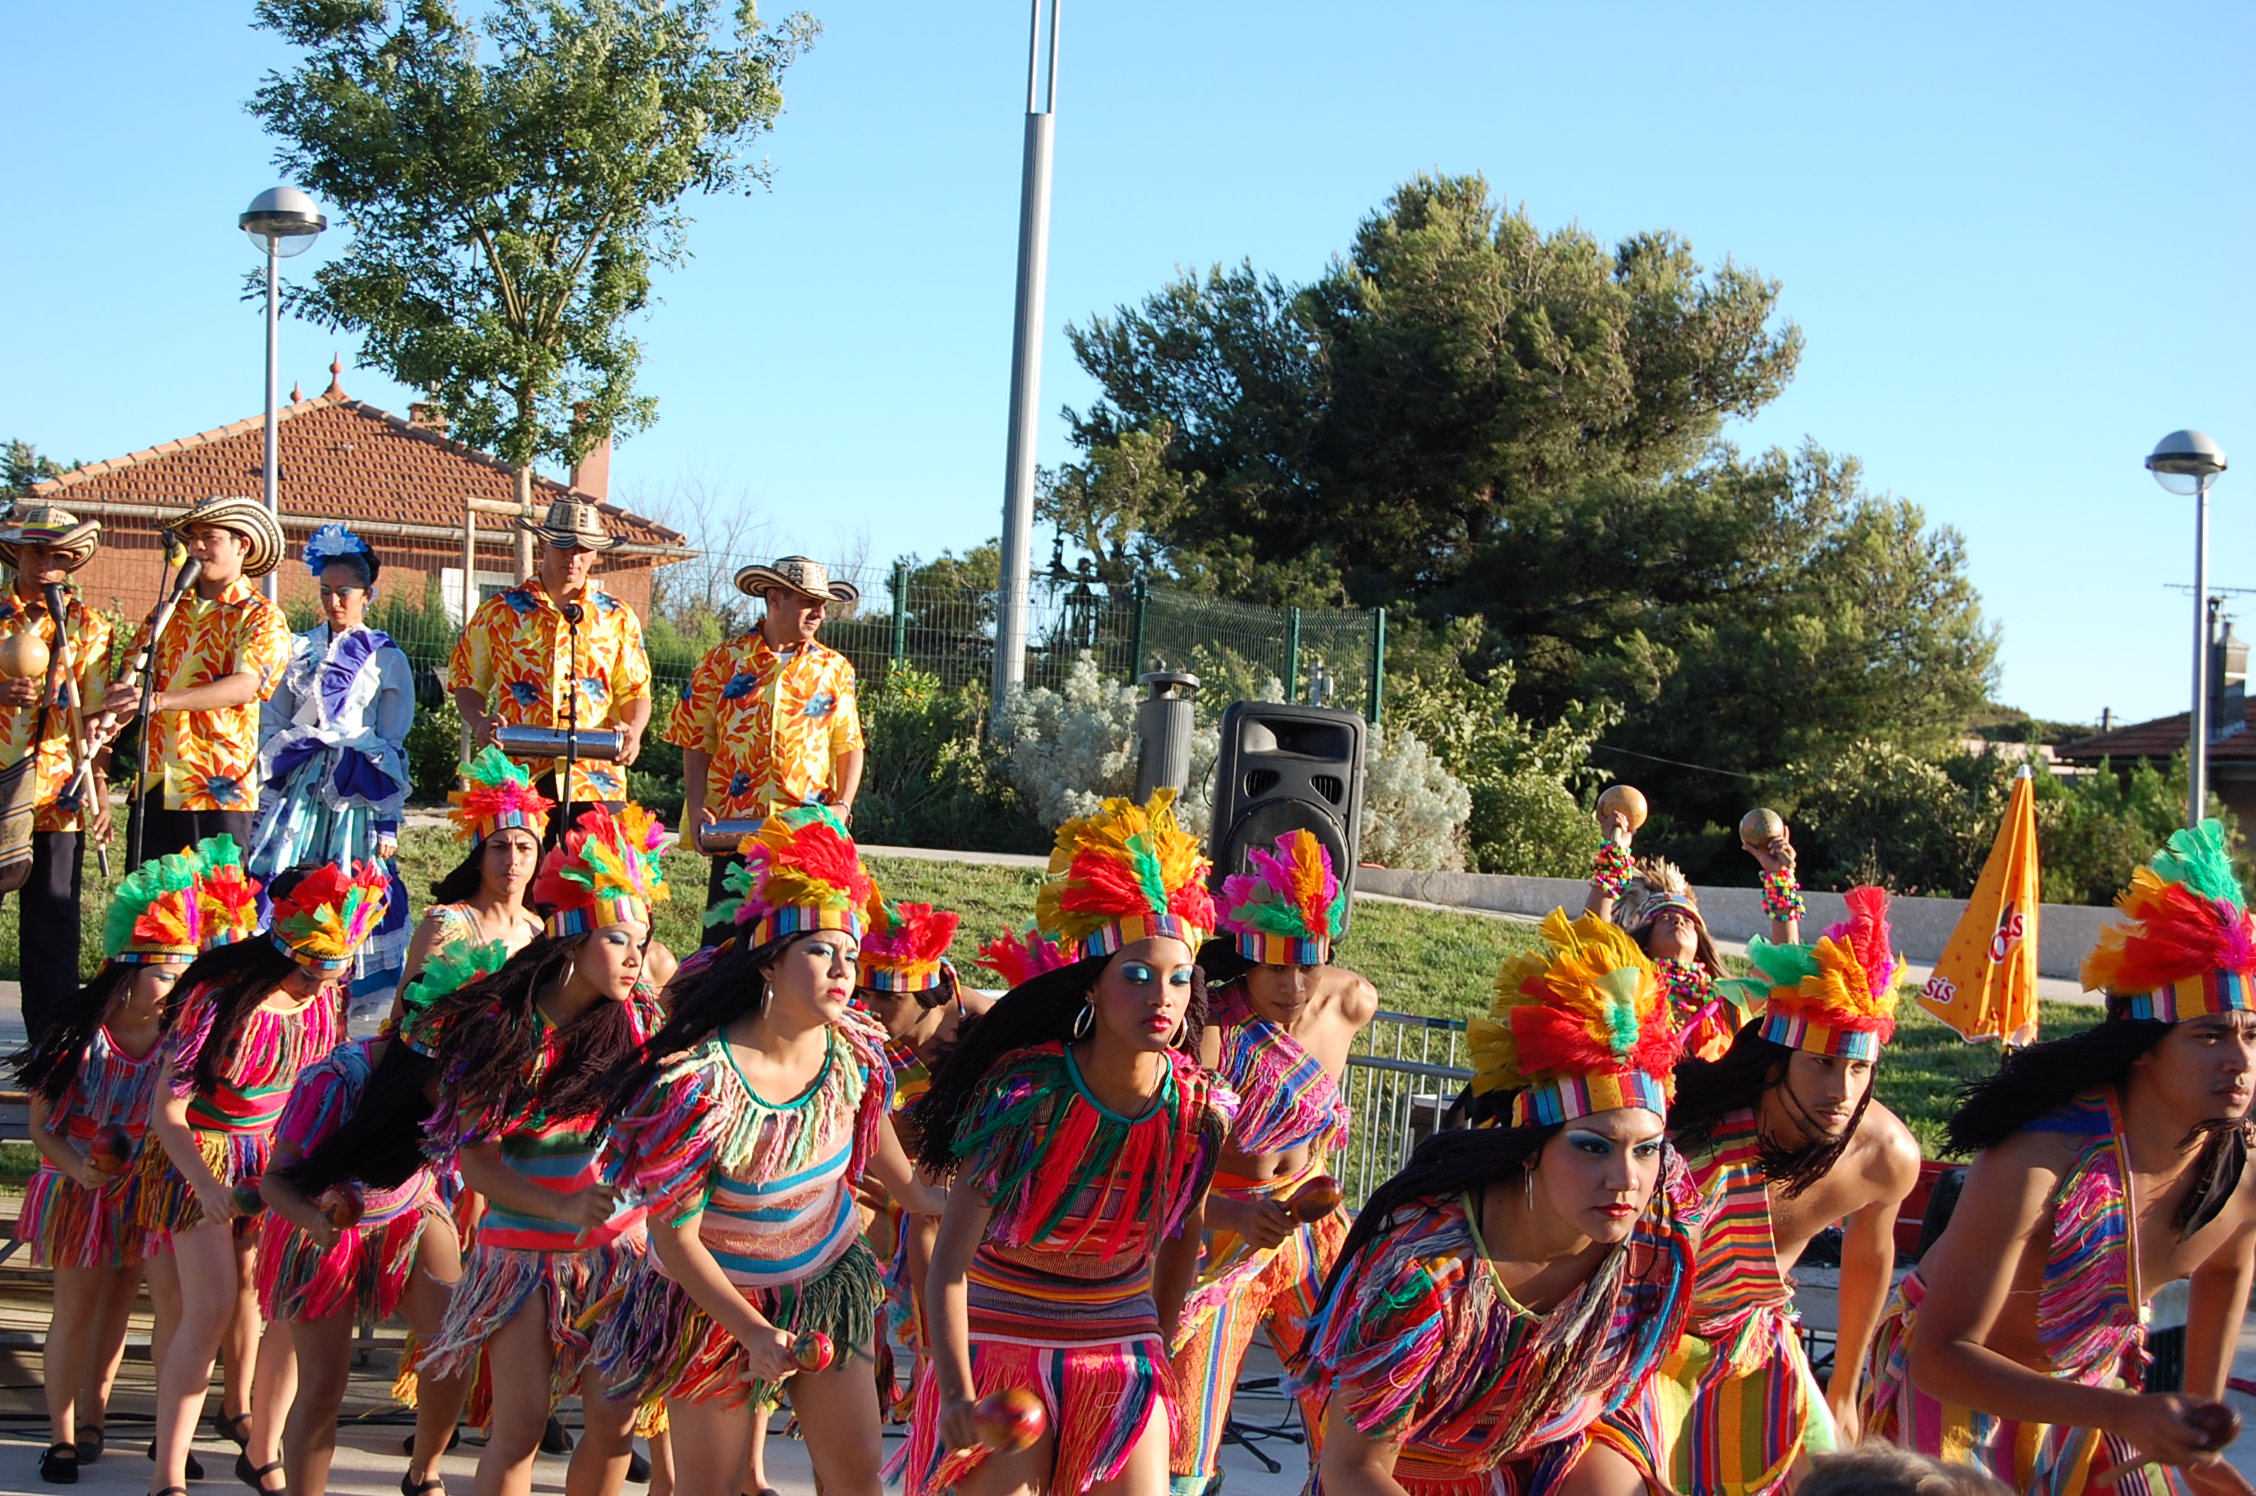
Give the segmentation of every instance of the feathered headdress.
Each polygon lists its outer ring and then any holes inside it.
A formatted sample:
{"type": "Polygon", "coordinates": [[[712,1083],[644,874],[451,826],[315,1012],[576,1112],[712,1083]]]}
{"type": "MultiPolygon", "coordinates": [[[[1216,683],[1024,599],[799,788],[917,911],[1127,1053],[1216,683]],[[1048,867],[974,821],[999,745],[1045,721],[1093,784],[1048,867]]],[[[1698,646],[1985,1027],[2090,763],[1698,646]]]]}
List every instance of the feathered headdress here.
{"type": "Polygon", "coordinates": [[[1249,849],[1246,855],[1254,871],[1226,877],[1220,902],[1220,926],[1234,936],[1239,953],[1263,965],[1314,966],[1328,962],[1331,945],[1346,928],[1349,895],[1335,873],[1328,850],[1312,832],[1301,828],[1277,838],[1274,851],[1249,849]]]}
{"type": "Polygon", "coordinates": [[[419,1031],[422,1019],[435,1001],[499,970],[509,960],[510,952],[502,940],[482,942],[458,939],[432,952],[413,981],[403,991],[397,1032],[407,1046],[428,1057],[435,1051],[433,1036],[419,1031]]]}
{"type": "Polygon", "coordinates": [[[1675,1022],[1652,965],[1625,930],[1593,915],[1570,921],[1563,910],[1554,910],[1539,927],[1546,948],[1510,958],[1499,971],[1496,999],[1487,1018],[1468,1023],[1476,1093],[1513,1092],[1513,1126],[1549,1125],[1623,1107],[1642,1107],[1666,1117],[1678,1047],[1675,1022]]]}
{"type": "Polygon", "coordinates": [[[123,964],[158,964],[191,962],[202,950],[203,912],[193,854],[175,853],[151,859],[124,878],[105,913],[103,940],[106,959],[123,964]]]}
{"type": "Polygon", "coordinates": [[[1003,979],[1006,987],[1014,988],[1042,974],[1073,964],[1078,956],[1060,940],[1045,934],[1037,926],[1029,924],[1023,931],[1003,933],[983,945],[978,950],[978,963],[996,971],[1003,979]]]}
{"type": "Polygon", "coordinates": [[[598,928],[629,921],[650,925],[653,905],[670,897],[659,857],[667,832],[654,816],[637,804],[629,803],[616,815],[601,804],[581,813],[572,829],[544,857],[532,888],[533,901],[550,909],[544,924],[549,936],[580,936],[598,928]]]}
{"type": "Polygon", "coordinates": [[[1612,920],[1634,935],[1639,934],[1663,912],[1672,909],[1680,910],[1705,927],[1695,891],[1680,868],[1664,858],[1637,858],[1632,876],[1612,911],[1612,920]]]}
{"type": "Polygon", "coordinates": [[[388,899],[391,878],[380,862],[365,861],[348,870],[337,864],[322,864],[307,872],[288,893],[274,901],[270,938],[307,972],[332,977],[350,968],[355,954],[380,921],[388,899]]]}
{"type": "Polygon", "coordinates": [[[549,812],[556,804],[533,785],[528,771],[508,758],[500,749],[489,744],[465,766],[463,787],[448,794],[454,808],[450,813],[458,839],[481,843],[501,829],[525,829],[540,839],[546,832],[549,812]]]}
{"type": "Polygon", "coordinates": [[[720,906],[708,918],[709,924],[726,919],[745,929],[745,949],[755,948],[788,935],[820,929],[842,930],[860,939],[868,924],[868,909],[879,897],[847,828],[828,806],[807,804],[773,814],[740,844],[745,863],[726,874],[723,884],[740,898],[732,905],[720,906]]]}
{"type": "Polygon", "coordinates": [[[1145,806],[1121,797],[1106,799],[1096,813],[1071,820],[1058,830],[1049,865],[1050,878],[1037,893],[1036,922],[1077,947],[1082,958],[1110,955],[1135,941],[1155,936],[1175,936],[1195,951],[1215,925],[1214,903],[1205,883],[1211,867],[1196,841],[1177,824],[1173,809],[1175,791],[1161,788],[1145,806]]]}
{"type": "Polygon", "coordinates": [[[1887,894],[1876,886],[1858,886],[1844,894],[1850,918],[1829,928],[1815,944],[1776,945],[1758,937],[1750,942],[1748,954],[1755,973],[1739,985],[1765,1007],[1761,1036],[1783,1046],[1852,1060],[1873,1061],[1894,1033],[1898,975],[1904,962],[1891,949],[1887,894]]]}
{"type": "Polygon", "coordinates": [[[2173,1022],[2217,1012],[2256,1010],[2256,929],[2231,866],[2221,823],[2208,818],[2196,829],[2175,831],[2147,867],[2135,869],[2130,887],[2116,901],[2128,921],[2102,929],[2098,944],[2083,964],[2083,986],[2124,1000],[2123,1017],[2173,1022]]]}
{"type": "Polygon", "coordinates": [[[340,523],[331,523],[318,527],[309,538],[303,554],[303,560],[310,573],[317,578],[326,566],[342,559],[365,559],[373,557],[373,550],[367,541],[340,523]]]}
{"type": "Polygon", "coordinates": [[[961,923],[959,914],[927,903],[909,902],[897,903],[879,898],[872,923],[860,946],[860,985],[880,991],[919,992],[938,988],[949,968],[945,957],[961,923]]]}
{"type": "Polygon", "coordinates": [[[259,884],[246,872],[242,850],[230,834],[220,834],[198,842],[188,855],[195,865],[201,914],[202,949],[207,952],[233,943],[256,933],[259,925],[259,884]]]}

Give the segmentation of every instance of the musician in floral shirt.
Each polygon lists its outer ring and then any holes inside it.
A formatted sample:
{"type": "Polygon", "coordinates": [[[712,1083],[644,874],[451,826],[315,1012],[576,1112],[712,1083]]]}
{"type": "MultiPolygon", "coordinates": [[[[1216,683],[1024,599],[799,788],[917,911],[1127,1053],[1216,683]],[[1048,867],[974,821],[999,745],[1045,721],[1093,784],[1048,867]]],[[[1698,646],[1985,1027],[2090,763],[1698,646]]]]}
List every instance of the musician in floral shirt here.
{"type": "MultiPolygon", "coordinates": [[[[216,834],[228,834],[247,847],[258,805],[259,706],[275,689],[294,640],[284,612],[251,584],[280,564],[283,541],[278,523],[256,499],[213,496],[169,524],[203,568],[160,638],[151,669],[156,689],[151,698],[147,766],[139,807],[144,848],[151,856],[174,852],[216,834]]],[[[138,689],[129,682],[111,687],[109,707],[129,717],[138,707],[138,689]]]]}
{"type": "MultiPolygon", "coordinates": [[[[628,797],[626,769],[635,762],[652,707],[650,670],[638,617],[590,576],[597,554],[619,543],[605,528],[598,506],[581,500],[558,499],[540,524],[518,521],[542,539],[535,575],[480,605],[453,651],[446,680],[475,745],[492,741],[495,730],[508,724],[563,728],[570,722],[576,688],[578,729],[618,731],[622,742],[616,762],[577,759],[569,799],[581,806],[598,801],[618,810],[628,797]],[[576,627],[565,611],[575,605],[580,611],[576,627]]],[[[521,760],[537,778],[552,781],[561,774],[560,760],[521,760]]],[[[561,813],[551,822],[551,838],[559,836],[570,819],[561,813]]]]}
{"type": "MultiPolygon", "coordinates": [[[[766,614],[758,626],[711,649],[700,662],[670,719],[665,738],[683,749],[685,797],[683,840],[693,847],[699,825],[717,820],[762,820],[789,807],[828,803],[842,820],[849,819],[865,756],[853,667],[845,656],[816,642],[815,635],[831,602],[851,604],[860,598],[854,585],[830,580],[823,565],[792,555],[770,566],[746,566],[735,577],[740,592],[765,598],[766,614]]],[[[740,858],[713,858],[707,908],[724,897],[722,878],[740,858]]]]}

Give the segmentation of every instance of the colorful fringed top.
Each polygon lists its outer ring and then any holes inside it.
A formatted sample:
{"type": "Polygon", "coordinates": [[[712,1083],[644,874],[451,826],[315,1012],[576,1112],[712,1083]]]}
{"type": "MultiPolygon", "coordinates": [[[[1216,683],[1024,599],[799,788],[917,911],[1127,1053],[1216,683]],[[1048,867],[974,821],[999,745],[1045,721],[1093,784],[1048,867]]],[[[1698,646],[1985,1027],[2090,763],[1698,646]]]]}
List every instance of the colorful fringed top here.
{"type": "Polygon", "coordinates": [[[1343,1271],[1311,1331],[1310,1350],[1295,1380],[1327,1390],[1361,1433],[1401,1444],[1394,1476],[1413,1493],[1552,1490],[1570,1468],[1592,1423],[1639,1394],[1681,1332],[1688,1303],[1699,1206],[1682,1163],[1671,1151],[1654,1197],[1626,1246],[1608,1254],[1577,1293],[1547,1313],[1537,1314],[1514,1301],[1489,1262],[1469,1201],[1463,1197],[1422,1200],[1400,1208],[1343,1271]],[[1506,1462],[1533,1462],[1522,1478],[1500,1483],[1494,1475],[1506,1462]]]}
{"type": "Polygon", "coordinates": [[[1713,1147],[1690,1163],[1693,1181],[1705,1204],[1706,1216],[1700,1237],[1689,1331],[1713,1341],[1731,1333],[1761,1310],[1792,1310],[1793,1288],[1779,1269],[1766,1177],[1760,1161],[1761,1141],[1757,1118],[1749,1108],[1727,1113],[1715,1131],[1713,1147]]]}
{"type": "Polygon", "coordinates": [[[893,1111],[905,1114],[930,1088],[932,1078],[930,1069],[912,1041],[904,1039],[888,1043],[884,1052],[892,1082],[893,1111]]]}
{"type": "Polygon", "coordinates": [[[960,1123],[955,1145],[964,1181],[990,1200],[994,1214],[967,1275],[968,1313],[973,1339],[1031,1346],[1067,1346],[1153,1341],[1164,1355],[1152,1286],[1154,1258],[1160,1241],[1177,1230],[1209,1177],[1236,1106],[1236,1098],[1186,1056],[1170,1049],[1159,1097],[1134,1119],[1107,1110],[1088,1091],[1069,1047],[1054,1041],[1006,1054],[986,1078],[960,1123]]]}
{"type": "Polygon", "coordinates": [[[1239,986],[1234,985],[1226,991],[1209,1020],[1220,1026],[1220,1050],[1214,1072],[1240,1099],[1228,1146],[1249,1158],[1283,1153],[1307,1145],[1321,1155],[1344,1145],[1353,1116],[1331,1075],[1289,1032],[1257,1014],[1239,986]]]}
{"type": "Polygon", "coordinates": [[[135,1059],[117,1046],[105,1025],[97,1024],[69,1086],[48,1113],[48,1131],[85,1148],[101,1130],[120,1127],[137,1146],[147,1132],[162,1044],[155,1045],[143,1058],[135,1059]]]}
{"type": "MultiPolygon", "coordinates": [[[[425,1128],[434,1153],[444,1156],[484,1141],[498,1141],[503,1163],[538,1187],[562,1197],[603,1184],[610,1162],[605,1156],[605,1138],[593,1116],[558,1118],[534,1109],[498,1123],[490,1113],[472,1117],[458,1110],[444,1096],[425,1128]]],[[[544,1217],[515,1212],[490,1199],[476,1233],[479,1244],[509,1250],[570,1252],[605,1246],[642,1229],[645,1213],[640,1203],[625,1203],[603,1225],[590,1229],[544,1217]]],[[[565,1057],[567,1031],[556,1026],[535,1008],[536,1032],[523,1083],[529,1092],[565,1057]]],[[[654,998],[639,987],[629,1000],[633,1035],[638,1042],[653,1034],[662,1020],[654,998]]],[[[432,1036],[417,1033],[417,1042],[429,1042],[432,1036]]]]}
{"type": "Polygon", "coordinates": [[[2077,1156],[2054,1193],[2052,1229],[2035,1315],[2038,1341],[2056,1372],[2086,1383],[2120,1374],[2131,1378],[2145,1360],[2142,1296],[2137,1279],[2135,1232],[2127,1187],[2121,1117],[2112,1091],[2085,1093],[2032,1125],[2031,1130],[2057,1132],[2083,1141],[2077,1156]]]}
{"type": "Polygon", "coordinates": [[[172,1085],[175,1093],[189,1098],[187,1120],[194,1129],[218,1133],[271,1134],[300,1071],[332,1050],[343,1033],[336,1004],[324,992],[295,1011],[280,1011],[262,1003],[247,1015],[226,1051],[217,1082],[209,1090],[198,1086],[195,1073],[203,1051],[211,1041],[216,1008],[205,990],[186,994],[165,1044],[173,1066],[172,1085]]]}
{"type": "Polygon", "coordinates": [[[755,1094],[718,1031],[666,1063],[614,1123],[611,1145],[624,1160],[623,1181],[661,1218],[677,1226],[702,1211],[697,1235],[729,1280],[741,1288],[776,1288],[807,1280],[836,1262],[858,1237],[859,1221],[852,1186],[872,1158],[890,1110],[891,1088],[881,1029],[851,1010],[830,1029],[822,1068],[806,1089],[790,1101],[774,1104],[755,1094]]]}
{"type": "MultiPolygon", "coordinates": [[[[381,1039],[366,1038],[340,1043],[325,1057],[307,1066],[300,1074],[283,1109],[276,1130],[277,1141],[293,1143],[300,1158],[305,1157],[349,1118],[359,1104],[375,1065],[374,1049],[381,1039]]],[[[431,1172],[423,1168],[397,1187],[387,1190],[363,1189],[363,1229],[374,1229],[418,1208],[434,1189],[431,1172]]]]}

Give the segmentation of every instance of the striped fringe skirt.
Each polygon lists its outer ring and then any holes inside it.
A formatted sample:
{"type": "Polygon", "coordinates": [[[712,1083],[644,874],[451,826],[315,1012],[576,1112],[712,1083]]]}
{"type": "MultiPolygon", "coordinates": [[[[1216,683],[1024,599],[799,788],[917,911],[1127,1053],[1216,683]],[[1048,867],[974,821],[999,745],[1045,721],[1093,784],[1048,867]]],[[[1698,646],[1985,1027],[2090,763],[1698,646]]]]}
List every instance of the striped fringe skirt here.
{"type": "MultiPolygon", "coordinates": [[[[745,1358],[739,1343],[673,1281],[655,1270],[644,1273],[629,1289],[616,1311],[605,1315],[596,1333],[593,1356],[607,1396],[617,1400],[665,1399],[736,1406],[751,1398],[762,1411],[780,1403],[783,1383],[745,1381],[745,1358]]],[[[870,1357],[881,1293],[879,1266],[865,1241],[856,1235],[839,1258],[806,1280],[790,1285],[740,1290],[748,1303],[777,1328],[796,1334],[818,1332],[830,1337],[840,1364],[849,1356],[870,1357]]]]}
{"type": "MultiPolygon", "coordinates": [[[[144,1236],[143,1255],[154,1255],[171,1251],[171,1236],[205,1223],[201,1199],[174,1165],[159,1140],[152,1133],[140,1153],[138,1225],[144,1236]]],[[[223,1186],[257,1182],[262,1175],[272,1153],[272,1132],[221,1132],[196,1129],[192,1133],[204,1162],[223,1186]]],[[[261,1225],[258,1216],[238,1216],[232,1224],[237,1238],[251,1238],[261,1225]]]]}
{"type": "Polygon", "coordinates": [[[269,1321],[319,1321],[349,1311],[376,1322],[390,1317],[397,1309],[408,1284],[425,1229],[451,1230],[451,1223],[437,1200],[426,1193],[423,1199],[376,1224],[365,1222],[341,1233],[326,1252],[305,1231],[271,1211],[262,1222],[256,1270],[258,1300],[262,1315],[269,1321]]]}
{"type": "Polygon", "coordinates": [[[134,1167],[90,1190],[43,1161],[27,1185],[16,1228],[16,1237],[30,1244],[35,1265],[46,1268],[89,1269],[123,1267],[142,1260],[144,1234],[139,1222],[140,1170],[134,1167]]]}
{"type": "Polygon", "coordinates": [[[422,1376],[439,1380],[470,1372],[486,1340],[520,1313],[537,1294],[543,1297],[552,1354],[551,1398],[576,1394],[592,1353],[591,1328],[620,1302],[644,1268],[646,1238],[634,1233],[598,1247],[561,1251],[538,1251],[474,1244],[434,1341],[424,1347],[417,1365],[422,1376]]]}

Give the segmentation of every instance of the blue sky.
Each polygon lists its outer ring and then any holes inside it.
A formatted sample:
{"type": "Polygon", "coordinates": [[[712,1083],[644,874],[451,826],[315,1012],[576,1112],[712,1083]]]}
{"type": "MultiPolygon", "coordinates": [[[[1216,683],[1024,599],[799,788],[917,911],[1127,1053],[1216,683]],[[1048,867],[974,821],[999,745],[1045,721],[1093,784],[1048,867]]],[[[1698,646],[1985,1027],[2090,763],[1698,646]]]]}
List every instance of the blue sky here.
{"type": "MultiPolygon", "coordinates": [[[[1661,227],[1776,278],[1809,343],[1796,384],[1734,439],[1751,448],[1813,437],[1968,537],[1974,577],[2003,636],[2002,699],[2070,721],[2183,708],[2191,605],[2164,585],[2190,579],[2191,502],[2163,495],[2139,466],[2156,437],[2185,424],[2209,429],[2243,462],[2215,491],[2212,581],[2256,588],[2256,302],[2247,265],[2256,230],[2246,89],[2256,63],[2256,9],[2245,5],[1553,6],[1066,0],[1043,407],[1087,400],[1061,327],[1145,295],[1180,268],[1249,259],[1288,278],[1312,277],[1394,185],[1419,170],[1480,171],[1545,227],[1577,222],[1604,240],[1661,227]]],[[[640,330],[661,422],[618,452],[616,491],[627,500],[694,482],[752,505],[774,547],[837,557],[960,548],[996,533],[1000,505],[1025,57],[1024,7],[842,2],[814,7],[826,34],[787,78],[788,113],[761,148],[774,165],[773,191],[695,205],[694,254],[640,330]]],[[[0,428],[62,458],[107,457],[254,413],[262,399],[259,311],[236,296],[253,256],[233,217],[273,176],[268,143],[239,105],[284,49],[248,27],[248,4],[170,3],[0,7],[11,231],[0,242],[10,356],[0,368],[0,428]]],[[[285,323],[283,381],[323,387],[333,336],[285,323]]],[[[411,397],[354,360],[344,341],[349,392],[401,412],[411,397]]],[[[1039,446],[1045,464],[1071,455],[1053,414],[1039,446]]]]}

